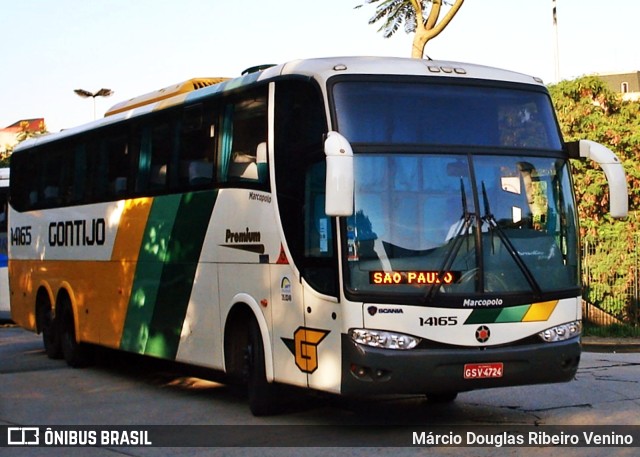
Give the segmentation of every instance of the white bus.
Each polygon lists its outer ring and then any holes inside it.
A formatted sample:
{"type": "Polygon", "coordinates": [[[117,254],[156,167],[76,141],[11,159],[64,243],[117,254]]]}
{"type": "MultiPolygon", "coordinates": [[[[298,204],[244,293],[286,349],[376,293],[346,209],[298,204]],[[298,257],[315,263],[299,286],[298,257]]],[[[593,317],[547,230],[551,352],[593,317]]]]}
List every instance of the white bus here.
{"type": "Polygon", "coordinates": [[[9,168],[0,168],[0,320],[6,320],[10,319],[10,305],[8,275],[8,242],[7,237],[8,217],[9,177],[9,168]]]}
{"type": "Polygon", "coordinates": [[[250,408],[255,415],[274,413],[280,405],[279,386],[284,384],[344,395],[424,394],[432,400],[451,401],[460,392],[481,388],[570,381],[580,360],[581,288],[577,216],[568,159],[588,156],[602,164],[610,183],[611,213],[622,218],[628,209],[624,171],[612,152],[592,142],[564,143],[548,93],[540,79],[472,64],[384,58],[331,58],[297,61],[260,69],[233,80],[190,81],[115,106],[103,120],[23,143],[12,156],[10,276],[13,319],[23,327],[42,333],[47,354],[77,366],[87,363],[93,344],[208,367],[226,374],[230,382],[248,383],[250,408]]]}

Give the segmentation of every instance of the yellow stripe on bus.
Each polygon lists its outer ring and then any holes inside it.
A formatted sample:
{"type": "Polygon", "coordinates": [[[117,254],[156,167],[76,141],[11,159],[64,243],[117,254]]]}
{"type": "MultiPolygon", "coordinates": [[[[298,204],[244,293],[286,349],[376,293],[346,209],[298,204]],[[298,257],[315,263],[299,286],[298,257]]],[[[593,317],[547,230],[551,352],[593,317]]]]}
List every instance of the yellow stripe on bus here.
{"type": "Polygon", "coordinates": [[[141,198],[126,201],[120,220],[112,254],[112,264],[117,266],[112,284],[117,285],[117,291],[107,316],[105,316],[104,324],[100,331],[100,337],[101,343],[111,347],[119,347],[122,335],[136,269],[136,264],[153,200],[152,198],[141,198]]]}
{"type": "Polygon", "coordinates": [[[133,261],[137,261],[138,256],[142,240],[153,200],[152,198],[140,198],[126,201],[118,226],[119,226],[112,253],[112,260],[133,261]]]}
{"type": "Polygon", "coordinates": [[[550,317],[560,300],[554,300],[550,301],[537,303],[532,304],[530,308],[525,315],[522,320],[522,322],[547,321],[550,317]]]}

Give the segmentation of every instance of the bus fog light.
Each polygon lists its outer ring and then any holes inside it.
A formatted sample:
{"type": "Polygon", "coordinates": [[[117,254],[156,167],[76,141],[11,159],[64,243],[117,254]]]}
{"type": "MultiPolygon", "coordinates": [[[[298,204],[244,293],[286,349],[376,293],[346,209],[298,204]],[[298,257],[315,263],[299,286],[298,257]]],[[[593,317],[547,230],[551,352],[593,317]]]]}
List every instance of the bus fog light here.
{"type": "Polygon", "coordinates": [[[555,342],[567,340],[575,337],[580,335],[582,330],[582,325],[581,321],[575,321],[568,323],[564,324],[545,330],[539,333],[540,338],[546,342],[555,342]]]}
{"type": "Polygon", "coordinates": [[[362,329],[351,329],[349,333],[351,339],[357,343],[378,348],[404,350],[415,348],[419,344],[420,339],[409,335],[398,333],[378,330],[362,329]]]}

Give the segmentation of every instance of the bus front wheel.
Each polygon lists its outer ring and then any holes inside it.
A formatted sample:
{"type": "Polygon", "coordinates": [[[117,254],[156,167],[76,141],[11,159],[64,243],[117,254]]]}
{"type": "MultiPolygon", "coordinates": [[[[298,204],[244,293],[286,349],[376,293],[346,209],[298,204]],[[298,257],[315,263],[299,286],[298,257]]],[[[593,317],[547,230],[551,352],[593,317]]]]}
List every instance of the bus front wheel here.
{"type": "Polygon", "coordinates": [[[246,364],[249,405],[252,413],[256,416],[263,416],[277,414],[280,410],[280,405],[278,392],[280,387],[277,384],[268,382],[266,378],[265,359],[264,346],[259,326],[255,318],[250,320],[248,328],[248,343],[245,356],[246,364]]]}

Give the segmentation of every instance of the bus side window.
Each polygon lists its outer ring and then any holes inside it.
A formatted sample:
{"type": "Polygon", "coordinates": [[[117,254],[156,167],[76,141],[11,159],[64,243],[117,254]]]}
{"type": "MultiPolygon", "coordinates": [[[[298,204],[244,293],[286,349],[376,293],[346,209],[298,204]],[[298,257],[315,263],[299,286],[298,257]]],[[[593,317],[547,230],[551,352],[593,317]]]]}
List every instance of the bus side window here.
{"type": "Polygon", "coordinates": [[[211,185],[213,181],[214,162],[217,130],[217,112],[211,107],[204,108],[201,103],[184,109],[180,130],[180,138],[178,156],[178,187],[182,190],[205,187],[211,185]]]}
{"type": "Polygon", "coordinates": [[[269,182],[266,173],[267,106],[267,98],[265,89],[261,89],[238,101],[225,107],[222,125],[222,134],[220,140],[220,152],[218,160],[218,177],[221,182],[240,182],[257,183],[265,185],[269,182]]]}
{"type": "Polygon", "coordinates": [[[60,152],[61,146],[56,143],[51,150],[47,151],[47,155],[44,161],[44,167],[39,188],[38,207],[48,208],[58,206],[61,202],[61,186],[63,179],[63,170],[66,166],[63,160],[63,156],[60,152]]]}
{"type": "Polygon", "coordinates": [[[30,184],[25,180],[15,180],[11,183],[10,190],[10,197],[12,206],[19,211],[25,211],[33,208],[37,205],[38,195],[37,186],[34,185],[36,180],[35,178],[39,174],[34,161],[32,159],[33,151],[14,155],[11,160],[11,167],[13,175],[24,176],[30,176],[34,178],[30,184]]]}
{"type": "Polygon", "coordinates": [[[131,173],[131,159],[127,137],[124,132],[119,135],[106,135],[100,145],[100,159],[101,165],[107,165],[100,168],[107,171],[106,175],[108,184],[108,196],[114,198],[125,198],[131,173]]]}
{"type": "Polygon", "coordinates": [[[69,194],[69,203],[76,204],[84,201],[87,189],[87,154],[85,142],[78,143],[73,150],[73,163],[71,179],[71,186],[69,194]]]}
{"type": "Polygon", "coordinates": [[[168,120],[155,120],[151,118],[148,123],[143,125],[133,133],[134,139],[140,144],[137,170],[135,182],[135,193],[140,194],[155,194],[168,192],[173,152],[175,131],[174,124],[168,120]]]}

